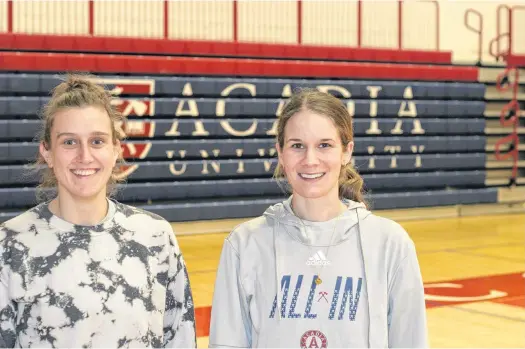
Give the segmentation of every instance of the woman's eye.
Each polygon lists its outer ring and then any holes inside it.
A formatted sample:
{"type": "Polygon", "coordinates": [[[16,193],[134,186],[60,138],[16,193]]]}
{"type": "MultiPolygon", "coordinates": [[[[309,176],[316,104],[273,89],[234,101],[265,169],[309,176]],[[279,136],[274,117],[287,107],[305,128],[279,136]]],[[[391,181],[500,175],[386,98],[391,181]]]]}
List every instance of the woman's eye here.
{"type": "Polygon", "coordinates": [[[330,147],[332,146],[328,143],[321,143],[320,146],[321,148],[325,148],[330,147]]]}
{"type": "Polygon", "coordinates": [[[302,144],[298,143],[294,143],[296,144],[292,144],[291,147],[294,148],[302,148],[302,144]]]}
{"type": "Polygon", "coordinates": [[[75,144],[75,140],[71,139],[67,139],[62,143],[65,145],[73,145],[75,144]]]}

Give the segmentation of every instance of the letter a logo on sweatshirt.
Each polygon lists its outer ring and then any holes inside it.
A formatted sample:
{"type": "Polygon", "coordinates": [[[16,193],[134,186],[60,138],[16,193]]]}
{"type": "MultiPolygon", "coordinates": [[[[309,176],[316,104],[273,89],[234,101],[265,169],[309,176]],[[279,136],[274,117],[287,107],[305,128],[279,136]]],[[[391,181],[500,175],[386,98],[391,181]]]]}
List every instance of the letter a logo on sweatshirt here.
{"type": "Polygon", "coordinates": [[[310,330],[306,332],[305,332],[301,338],[300,341],[300,346],[302,349],[313,348],[327,348],[327,339],[325,335],[321,332],[317,330],[310,330]]]}
{"type": "Polygon", "coordinates": [[[325,266],[330,265],[330,262],[326,257],[323,251],[319,250],[307,260],[306,265],[315,266],[325,266]]]}

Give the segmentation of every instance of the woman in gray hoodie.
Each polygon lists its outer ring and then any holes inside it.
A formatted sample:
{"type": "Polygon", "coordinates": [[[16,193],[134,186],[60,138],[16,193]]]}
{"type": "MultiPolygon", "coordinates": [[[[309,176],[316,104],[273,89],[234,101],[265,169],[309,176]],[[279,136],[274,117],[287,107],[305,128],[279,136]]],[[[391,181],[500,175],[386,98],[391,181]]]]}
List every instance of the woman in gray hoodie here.
{"type": "Polygon", "coordinates": [[[285,179],[292,193],[288,199],[270,207],[260,216],[237,226],[225,240],[218,269],[212,306],[209,347],[319,347],[427,347],[427,330],[423,283],[414,244],[404,229],[395,222],[375,215],[368,210],[362,194],[363,180],[352,166],[353,136],[352,119],[342,101],[327,93],[307,89],[295,93],[286,104],[278,121],[276,146],[279,160],[275,175],[276,179],[285,179]]]}

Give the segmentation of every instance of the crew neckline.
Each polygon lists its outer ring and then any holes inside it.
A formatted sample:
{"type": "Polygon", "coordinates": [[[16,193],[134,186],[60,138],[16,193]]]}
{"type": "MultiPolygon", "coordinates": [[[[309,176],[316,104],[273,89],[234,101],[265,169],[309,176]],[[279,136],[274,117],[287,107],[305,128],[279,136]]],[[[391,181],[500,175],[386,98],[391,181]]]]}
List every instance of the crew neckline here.
{"type": "Polygon", "coordinates": [[[93,225],[85,225],[72,223],[59,217],[52,213],[49,207],[51,200],[44,203],[42,207],[46,216],[50,217],[49,222],[50,225],[64,231],[72,231],[90,233],[102,233],[106,231],[111,223],[116,212],[116,205],[114,201],[106,197],[108,204],[108,209],[106,214],[104,218],[99,222],[93,225]]]}

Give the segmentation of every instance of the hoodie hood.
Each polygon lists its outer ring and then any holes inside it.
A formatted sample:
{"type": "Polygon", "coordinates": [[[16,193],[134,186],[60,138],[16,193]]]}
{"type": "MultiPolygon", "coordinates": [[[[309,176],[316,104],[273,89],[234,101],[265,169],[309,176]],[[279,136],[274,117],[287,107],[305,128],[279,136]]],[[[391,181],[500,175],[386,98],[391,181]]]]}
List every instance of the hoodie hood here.
{"type": "Polygon", "coordinates": [[[291,207],[292,195],[286,200],[271,206],[264,212],[264,216],[275,226],[280,226],[280,228],[298,242],[306,245],[318,247],[324,247],[341,243],[348,238],[360,219],[363,219],[371,213],[366,207],[365,204],[346,199],[341,200],[347,209],[337,216],[327,221],[318,222],[301,219],[295,215],[291,207]]]}

